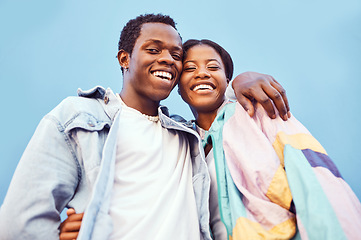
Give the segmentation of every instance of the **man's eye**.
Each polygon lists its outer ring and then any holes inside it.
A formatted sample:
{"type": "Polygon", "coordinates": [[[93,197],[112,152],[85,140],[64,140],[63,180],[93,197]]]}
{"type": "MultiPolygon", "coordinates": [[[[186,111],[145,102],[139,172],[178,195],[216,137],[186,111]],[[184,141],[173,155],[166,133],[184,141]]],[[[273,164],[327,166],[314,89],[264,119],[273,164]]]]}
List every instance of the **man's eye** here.
{"type": "Polygon", "coordinates": [[[172,56],[174,60],[179,61],[183,58],[182,57],[180,54],[173,54],[172,56]]]}
{"type": "Polygon", "coordinates": [[[154,48],[148,48],[147,51],[151,53],[159,53],[159,50],[154,48]]]}

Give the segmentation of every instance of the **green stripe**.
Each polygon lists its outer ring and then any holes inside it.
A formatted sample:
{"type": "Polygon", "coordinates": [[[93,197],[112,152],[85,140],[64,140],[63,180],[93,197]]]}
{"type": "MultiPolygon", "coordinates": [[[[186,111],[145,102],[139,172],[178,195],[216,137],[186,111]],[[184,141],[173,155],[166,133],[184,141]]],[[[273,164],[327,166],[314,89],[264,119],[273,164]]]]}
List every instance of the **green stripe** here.
{"type": "Polygon", "coordinates": [[[222,222],[225,224],[227,231],[228,235],[232,235],[233,229],[235,225],[238,218],[242,216],[246,218],[246,210],[242,201],[242,195],[237,188],[234,183],[232,179],[231,175],[227,166],[223,148],[223,127],[225,122],[234,114],[235,110],[235,104],[226,104],[218,114],[212,125],[205,138],[211,137],[212,141],[213,150],[216,169],[218,192],[218,196],[219,208],[222,222]]]}

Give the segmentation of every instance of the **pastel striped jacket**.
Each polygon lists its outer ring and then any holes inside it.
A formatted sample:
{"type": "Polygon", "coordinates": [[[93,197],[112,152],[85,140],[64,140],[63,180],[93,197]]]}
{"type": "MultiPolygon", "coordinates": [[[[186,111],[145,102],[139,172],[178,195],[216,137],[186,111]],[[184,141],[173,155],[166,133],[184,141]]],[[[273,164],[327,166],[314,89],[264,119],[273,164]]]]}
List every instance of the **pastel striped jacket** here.
{"type": "Polygon", "coordinates": [[[280,118],[270,119],[262,107],[256,106],[256,114],[252,119],[238,103],[228,103],[221,109],[206,136],[205,141],[212,141],[217,173],[218,195],[222,220],[226,226],[229,238],[234,240],[247,239],[361,239],[361,205],[358,199],[349,186],[341,176],[335,165],[317,140],[309,133],[307,129],[292,116],[288,121],[284,121],[280,118]]]}

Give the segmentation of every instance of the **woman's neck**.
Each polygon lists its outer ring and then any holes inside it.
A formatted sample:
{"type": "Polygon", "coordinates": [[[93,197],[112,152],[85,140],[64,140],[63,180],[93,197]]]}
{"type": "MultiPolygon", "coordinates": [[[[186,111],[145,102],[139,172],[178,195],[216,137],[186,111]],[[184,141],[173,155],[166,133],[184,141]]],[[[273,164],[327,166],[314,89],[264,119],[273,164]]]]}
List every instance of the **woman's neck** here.
{"type": "Polygon", "coordinates": [[[223,106],[225,103],[224,101],[221,105],[216,108],[201,109],[199,108],[197,109],[193,107],[190,107],[194,116],[196,120],[197,125],[201,128],[207,131],[209,130],[218,113],[218,110],[223,107],[223,106]]]}
{"type": "Polygon", "coordinates": [[[217,115],[217,111],[213,111],[215,112],[207,112],[205,113],[201,112],[197,112],[196,118],[196,122],[199,127],[203,129],[208,131],[210,128],[213,122],[217,115]]]}

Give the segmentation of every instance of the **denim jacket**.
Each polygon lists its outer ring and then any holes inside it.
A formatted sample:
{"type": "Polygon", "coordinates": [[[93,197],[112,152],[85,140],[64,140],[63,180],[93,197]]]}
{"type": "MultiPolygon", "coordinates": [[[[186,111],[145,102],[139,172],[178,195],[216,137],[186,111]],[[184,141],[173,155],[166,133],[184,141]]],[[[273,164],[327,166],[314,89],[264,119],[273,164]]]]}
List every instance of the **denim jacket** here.
{"type": "MultiPolygon", "coordinates": [[[[68,97],[41,120],[18,165],[3,204],[0,209],[0,239],[59,239],[60,214],[65,207],[73,207],[78,212],[85,212],[80,233],[77,239],[107,239],[112,231],[112,220],[108,213],[114,177],[115,159],[118,116],[121,110],[121,106],[111,90],[100,87],[96,87],[88,91],[78,90],[79,97],[68,97]]],[[[183,124],[175,121],[169,117],[167,108],[161,106],[158,110],[161,123],[163,127],[186,132],[190,143],[193,169],[193,187],[196,200],[201,235],[201,239],[210,239],[208,205],[210,181],[202,147],[199,136],[193,130],[188,128],[183,124]]]]}

